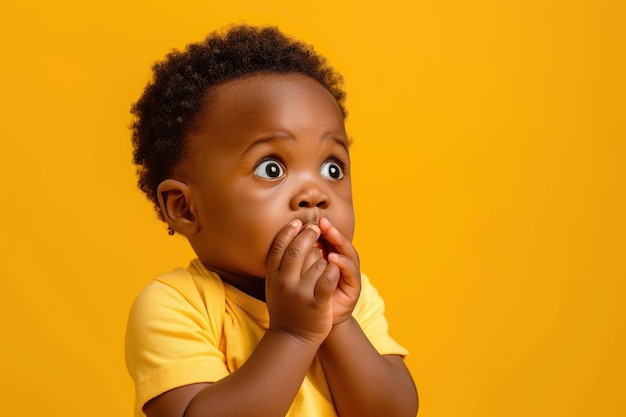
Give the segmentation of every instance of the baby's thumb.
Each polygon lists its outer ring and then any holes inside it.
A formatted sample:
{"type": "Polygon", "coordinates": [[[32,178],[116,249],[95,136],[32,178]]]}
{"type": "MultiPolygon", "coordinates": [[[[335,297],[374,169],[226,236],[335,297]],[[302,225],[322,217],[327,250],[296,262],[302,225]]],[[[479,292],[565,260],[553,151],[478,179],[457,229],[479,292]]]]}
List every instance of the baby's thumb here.
{"type": "Polygon", "coordinates": [[[318,280],[315,287],[315,298],[317,302],[321,304],[325,303],[330,300],[339,282],[340,274],[340,270],[338,266],[329,263],[323,273],[318,280]]]}

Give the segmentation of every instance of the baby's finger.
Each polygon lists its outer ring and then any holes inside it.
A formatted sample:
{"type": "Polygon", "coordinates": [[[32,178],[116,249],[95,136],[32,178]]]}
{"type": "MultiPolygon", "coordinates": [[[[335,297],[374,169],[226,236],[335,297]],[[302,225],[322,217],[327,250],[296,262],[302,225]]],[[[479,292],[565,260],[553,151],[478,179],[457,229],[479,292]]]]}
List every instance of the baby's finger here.
{"type": "Polygon", "coordinates": [[[321,218],[319,222],[322,233],[327,242],[334,246],[337,252],[346,256],[349,258],[359,267],[360,264],[358,254],[351,241],[341,234],[337,228],[333,226],[329,220],[325,218],[321,218]]]}
{"type": "Polygon", "coordinates": [[[302,270],[304,274],[304,272],[309,270],[319,259],[323,257],[321,250],[317,248],[313,247],[308,252],[303,264],[302,270]]]}
{"type": "Polygon", "coordinates": [[[279,269],[288,276],[299,279],[303,271],[303,265],[309,254],[313,246],[318,239],[321,232],[318,226],[314,225],[307,225],[300,230],[300,231],[292,240],[284,251],[281,252],[282,256],[279,269]]]}
{"type": "Polygon", "coordinates": [[[267,260],[268,274],[278,271],[280,269],[283,257],[287,249],[302,227],[302,222],[299,220],[295,220],[283,227],[277,235],[272,244],[269,251],[267,260]]]}
{"type": "Polygon", "coordinates": [[[361,284],[361,277],[360,273],[359,266],[353,262],[350,258],[344,255],[337,253],[330,253],[328,257],[328,262],[332,265],[336,265],[339,269],[341,273],[342,279],[342,285],[346,285],[355,289],[359,289],[361,284]]]}
{"type": "Polygon", "coordinates": [[[316,300],[319,304],[323,304],[331,299],[338,285],[340,276],[340,270],[335,264],[328,263],[322,274],[316,282],[314,294],[316,300]]]}

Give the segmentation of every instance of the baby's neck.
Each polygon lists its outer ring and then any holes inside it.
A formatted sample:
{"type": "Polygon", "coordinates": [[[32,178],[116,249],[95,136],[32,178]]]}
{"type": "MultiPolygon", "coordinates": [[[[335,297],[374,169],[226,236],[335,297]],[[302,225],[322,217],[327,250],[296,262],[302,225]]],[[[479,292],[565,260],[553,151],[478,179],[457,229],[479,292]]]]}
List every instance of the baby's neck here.
{"type": "Polygon", "coordinates": [[[212,270],[219,275],[222,281],[257,299],[264,302],[266,301],[265,294],[265,279],[257,277],[250,277],[242,276],[219,270],[212,270]]]}

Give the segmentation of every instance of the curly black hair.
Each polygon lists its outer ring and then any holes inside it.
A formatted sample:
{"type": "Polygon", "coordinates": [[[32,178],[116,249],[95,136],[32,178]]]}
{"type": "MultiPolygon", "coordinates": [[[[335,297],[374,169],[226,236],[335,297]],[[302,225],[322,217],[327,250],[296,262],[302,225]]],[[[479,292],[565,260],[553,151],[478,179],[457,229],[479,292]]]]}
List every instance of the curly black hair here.
{"type": "Polygon", "coordinates": [[[159,217],[163,220],[157,197],[157,187],[164,180],[169,177],[174,166],[183,159],[185,148],[185,138],[206,102],[207,95],[213,87],[221,83],[248,75],[268,73],[300,73],[318,81],[334,96],[345,120],[347,113],[344,106],[345,96],[342,76],[328,65],[326,59],[315,52],[313,47],[286,36],[277,27],[259,27],[240,25],[221,31],[211,32],[203,42],[189,44],[184,51],[172,50],[163,61],[153,65],[153,80],[146,87],[141,97],[133,106],[131,112],[134,117],[132,128],[133,158],[137,168],[139,187],[153,203],[159,217]]]}

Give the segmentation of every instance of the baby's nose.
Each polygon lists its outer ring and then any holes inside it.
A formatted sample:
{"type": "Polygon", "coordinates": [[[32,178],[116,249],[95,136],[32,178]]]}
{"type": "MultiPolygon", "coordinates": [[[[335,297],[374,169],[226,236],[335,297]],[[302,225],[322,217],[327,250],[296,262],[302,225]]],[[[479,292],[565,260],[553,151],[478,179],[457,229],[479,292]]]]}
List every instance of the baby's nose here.
{"type": "Polygon", "coordinates": [[[296,210],[304,208],[327,208],[330,203],[330,195],[324,190],[323,186],[309,183],[301,188],[293,197],[291,200],[290,205],[293,210],[296,210]]]}

